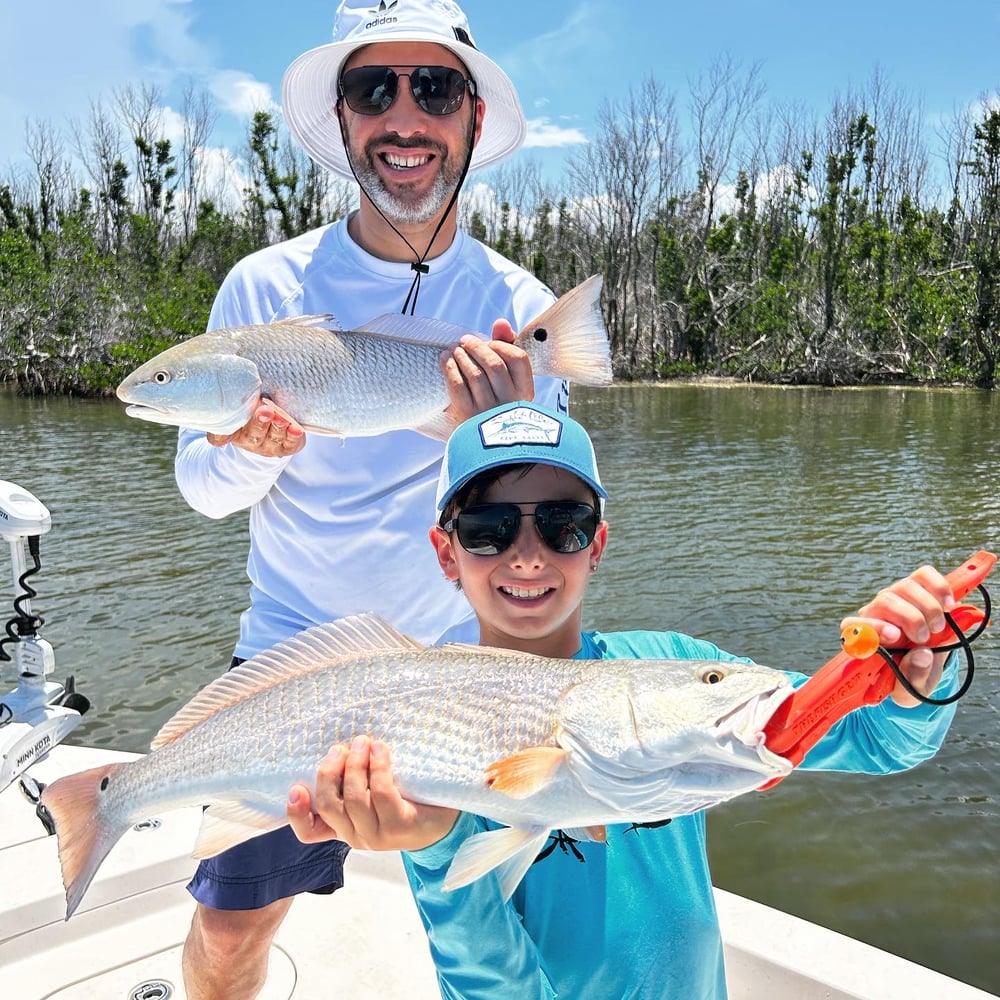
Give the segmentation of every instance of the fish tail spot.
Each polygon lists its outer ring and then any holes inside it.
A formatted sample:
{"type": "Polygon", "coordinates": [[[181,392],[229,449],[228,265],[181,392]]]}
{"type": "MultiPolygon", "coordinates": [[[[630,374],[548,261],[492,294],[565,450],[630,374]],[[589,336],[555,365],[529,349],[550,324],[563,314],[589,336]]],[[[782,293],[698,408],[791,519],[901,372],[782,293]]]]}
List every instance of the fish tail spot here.
{"type": "Polygon", "coordinates": [[[595,275],[564,295],[544,313],[523,329],[516,342],[528,352],[536,373],[561,378],[583,385],[604,386],[613,383],[609,339],[600,308],[601,276],[595,275]]]}

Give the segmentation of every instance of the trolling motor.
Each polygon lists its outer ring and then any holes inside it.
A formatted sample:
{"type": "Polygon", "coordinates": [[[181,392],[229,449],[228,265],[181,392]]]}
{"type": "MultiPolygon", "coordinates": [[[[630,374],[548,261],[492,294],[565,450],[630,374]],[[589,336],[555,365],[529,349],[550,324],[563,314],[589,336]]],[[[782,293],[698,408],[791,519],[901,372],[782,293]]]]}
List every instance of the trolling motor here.
{"type": "Polygon", "coordinates": [[[32,611],[31,600],[37,594],[27,581],[40,570],[39,537],[51,528],[51,518],[48,509],[30,493],[14,484],[0,480],[0,537],[10,544],[15,595],[13,616],[6,622],[5,633],[0,639],[0,661],[13,662],[18,682],[12,692],[0,696],[0,792],[31,765],[42,758],[77,726],[91,704],[86,697],[76,692],[72,675],[63,685],[51,679],[56,667],[51,644],[37,634],[44,620],[32,611]]]}

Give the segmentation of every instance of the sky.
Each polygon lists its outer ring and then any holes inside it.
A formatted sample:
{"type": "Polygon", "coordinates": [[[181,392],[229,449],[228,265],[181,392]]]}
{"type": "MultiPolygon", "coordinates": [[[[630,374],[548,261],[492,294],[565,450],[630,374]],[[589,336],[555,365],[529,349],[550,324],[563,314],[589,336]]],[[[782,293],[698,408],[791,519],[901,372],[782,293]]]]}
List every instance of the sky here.
{"type": "MultiPolygon", "coordinates": [[[[681,4],[669,0],[463,0],[477,45],[507,71],[520,93],[529,128],[525,156],[551,170],[596,137],[599,111],[626,100],[651,76],[672,95],[683,118],[693,85],[726,59],[743,74],[755,68],[767,105],[803,108],[824,117],[837,97],[864,91],[875,75],[914,103],[931,128],[1000,91],[1000,0],[839,0],[831,5],[788,0],[690,2],[681,4]]],[[[329,40],[336,0],[294,0],[282,4],[260,0],[0,0],[0,179],[25,168],[26,126],[44,124],[69,137],[72,123],[85,126],[96,102],[111,108],[115,89],[151,83],[163,98],[165,128],[174,127],[185,86],[210,93],[218,114],[211,144],[238,154],[254,109],[277,109],[282,73],[295,56],[329,40]]]]}

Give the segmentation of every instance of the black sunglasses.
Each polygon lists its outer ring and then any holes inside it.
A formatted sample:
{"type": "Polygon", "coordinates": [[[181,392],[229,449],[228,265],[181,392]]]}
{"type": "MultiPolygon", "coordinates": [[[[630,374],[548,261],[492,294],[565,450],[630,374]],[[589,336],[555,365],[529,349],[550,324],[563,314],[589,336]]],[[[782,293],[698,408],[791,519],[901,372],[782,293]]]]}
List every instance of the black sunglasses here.
{"type": "Polygon", "coordinates": [[[522,517],[533,517],[538,534],[546,545],[557,553],[566,554],[580,551],[590,546],[594,539],[600,520],[597,510],[589,504],[573,501],[547,501],[536,503],[534,513],[523,513],[517,504],[509,503],[480,504],[465,509],[442,526],[446,532],[457,531],[459,541],[464,549],[472,554],[486,556],[498,555],[511,546],[518,534],[522,517]]]}
{"type": "Polygon", "coordinates": [[[435,116],[451,115],[462,106],[466,87],[475,95],[475,81],[464,76],[460,70],[445,66],[401,66],[412,70],[409,74],[401,74],[388,65],[357,66],[343,73],[338,83],[338,92],[351,110],[361,115],[376,116],[386,112],[393,104],[398,94],[400,76],[408,76],[414,101],[422,111],[435,116]]]}

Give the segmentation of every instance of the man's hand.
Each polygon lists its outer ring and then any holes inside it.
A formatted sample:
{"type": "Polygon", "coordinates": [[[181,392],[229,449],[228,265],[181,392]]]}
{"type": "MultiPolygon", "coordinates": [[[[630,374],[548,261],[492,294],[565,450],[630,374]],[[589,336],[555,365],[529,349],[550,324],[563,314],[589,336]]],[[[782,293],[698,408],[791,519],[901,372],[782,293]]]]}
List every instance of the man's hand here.
{"type": "Polygon", "coordinates": [[[220,447],[230,444],[254,454],[269,457],[286,457],[296,453],[305,446],[305,433],[301,426],[286,412],[269,400],[261,399],[247,423],[243,427],[228,435],[206,433],[206,438],[212,446],[220,447]]]}
{"type": "Polygon", "coordinates": [[[509,322],[499,319],[493,326],[492,339],[487,341],[471,335],[465,336],[452,352],[444,352],[441,357],[441,369],[445,379],[450,402],[447,412],[460,422],[499,404],[521,400],[531,401],[534,397],[533,376],[529,358],[522,349],[514,345],[515,334],[509,322]]]}

